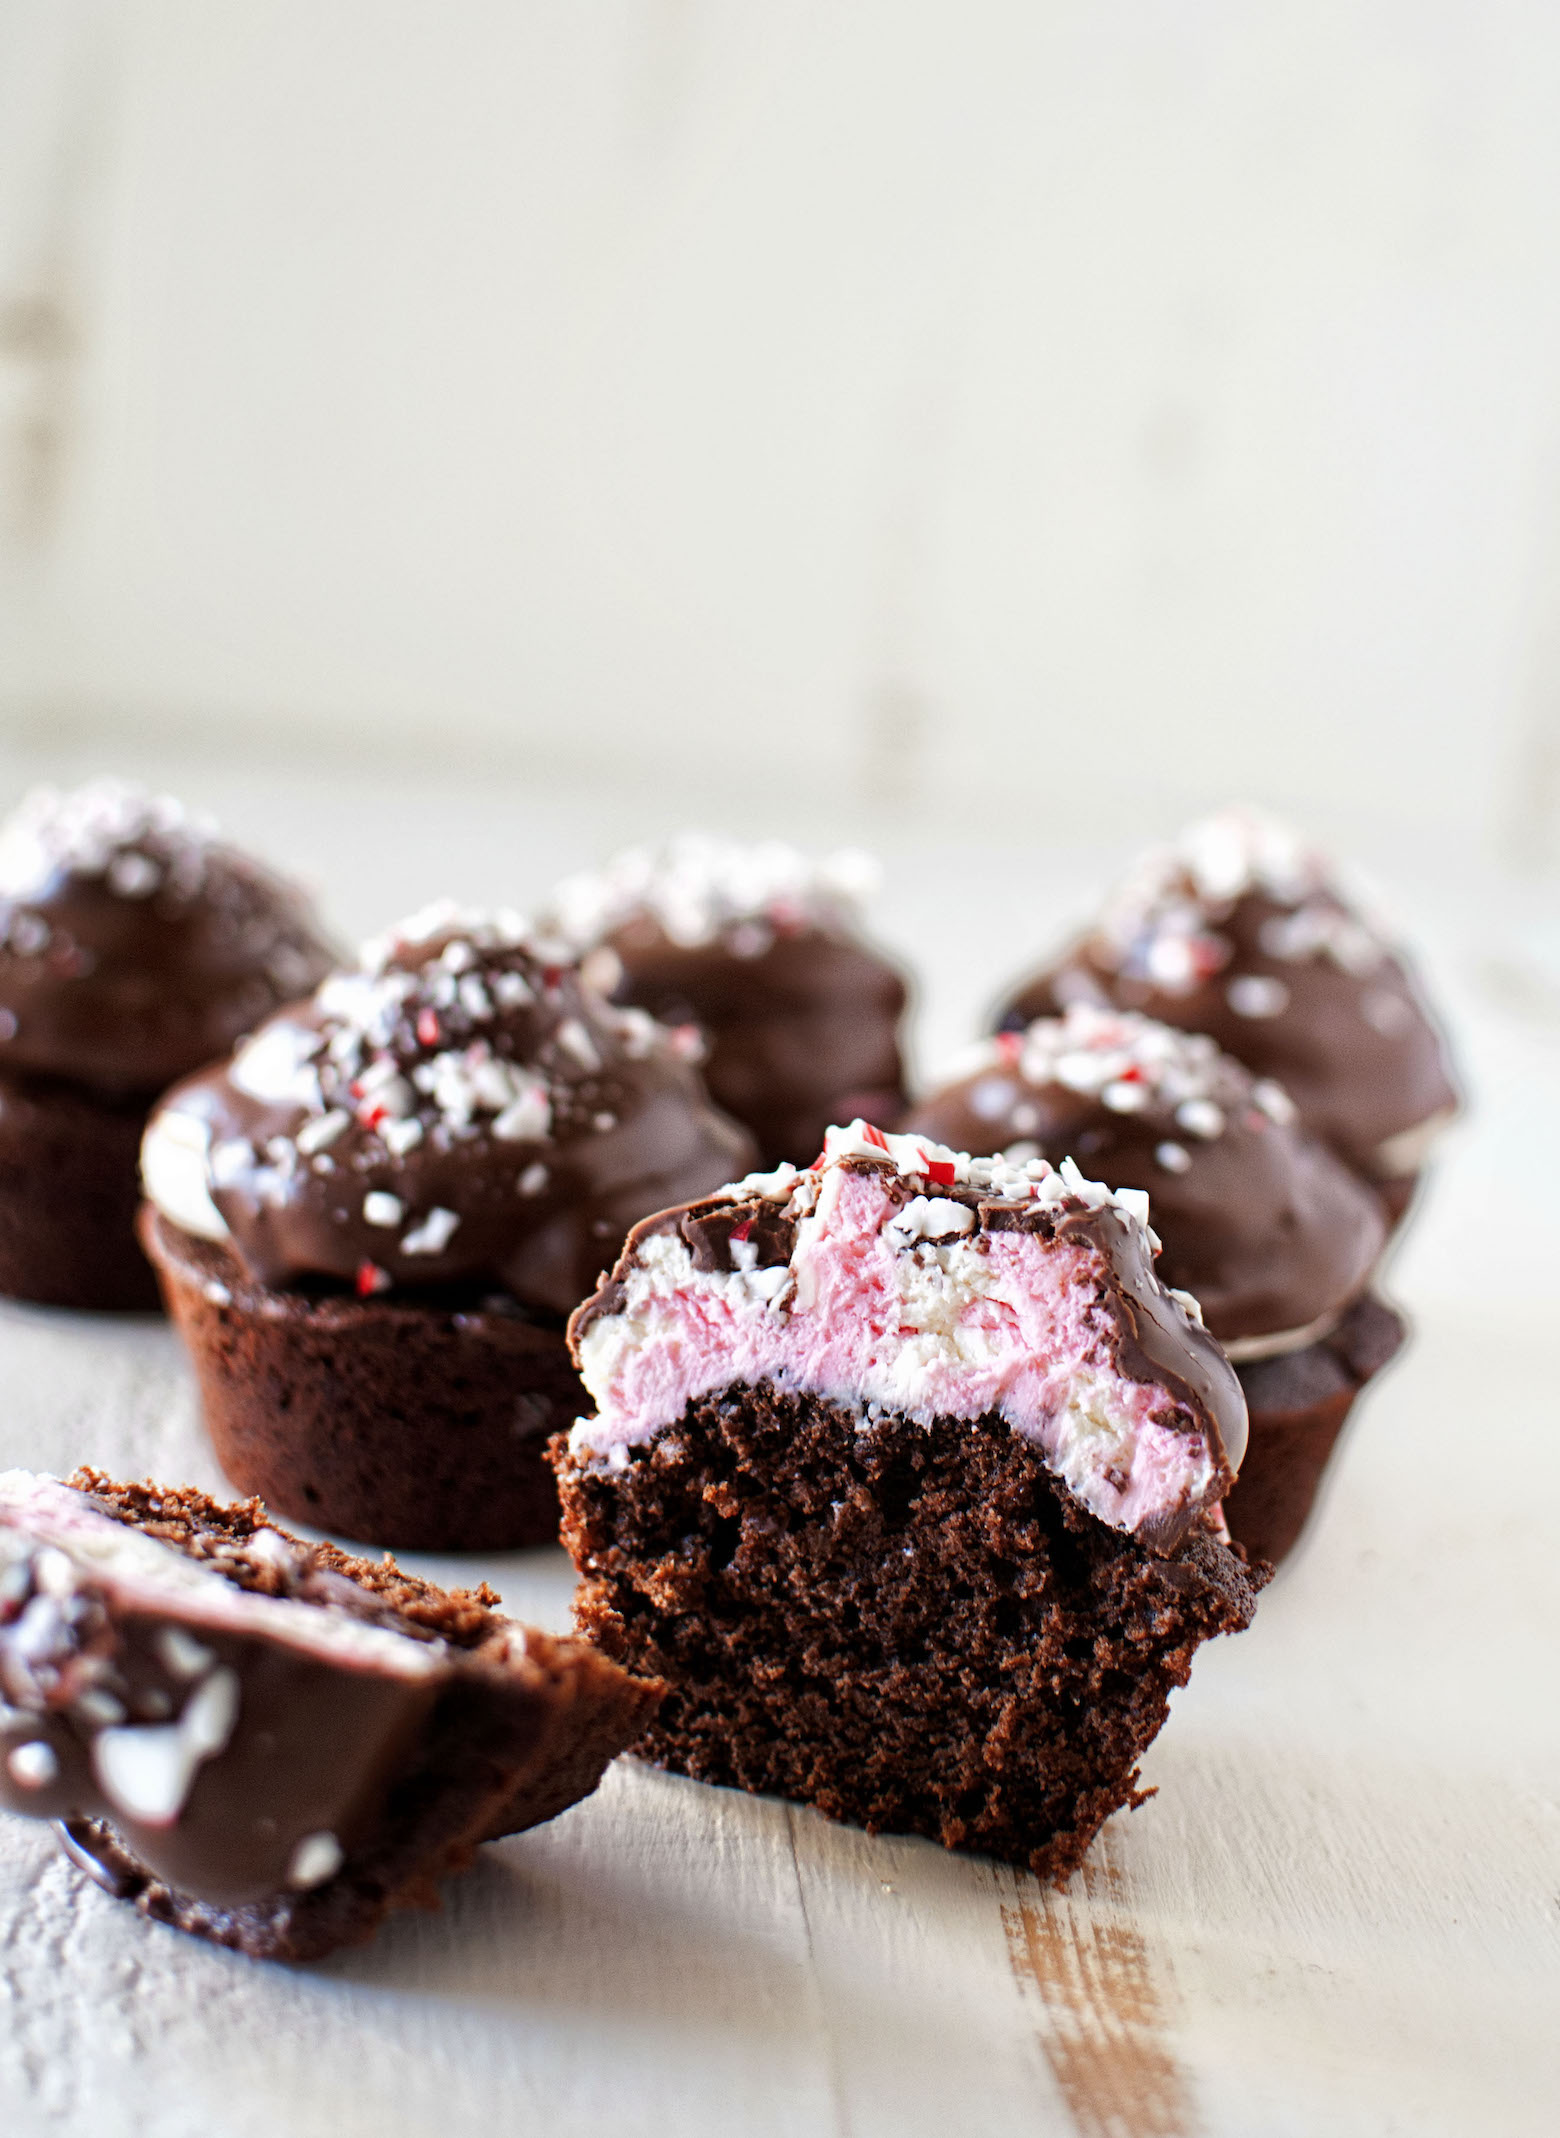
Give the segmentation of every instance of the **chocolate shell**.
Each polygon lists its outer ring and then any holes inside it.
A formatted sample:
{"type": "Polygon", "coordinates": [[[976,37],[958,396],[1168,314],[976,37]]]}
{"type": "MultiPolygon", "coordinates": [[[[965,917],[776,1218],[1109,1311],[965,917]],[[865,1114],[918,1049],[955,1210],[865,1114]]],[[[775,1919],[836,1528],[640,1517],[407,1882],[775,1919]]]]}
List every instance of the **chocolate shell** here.
{"type": "Polygon", "coordinates": [[[1207,1039],[1135,1016],[1077,1006],[1061,1018],[1037,1021],[1021,1034],[1005,1034],[975,1050],[963,1073],[912,1107],[904,1127],[976,1155],[1018,1151],[1060,1163],[1067,1156],[1112,1187],[1146,1190],[1152,1224],[1163,1242],[1160,1278],[1199,1299],[1209,1329],[1237,1357],[1253,1357],[1321,1331],[1364,1290],[1383,1249],[1386,1225],[1377,1197],[1324,1146],[1305,1133],[1282,1086],[1253,1075],[1207,1039]]]}
{"type": "Polygon", "coordinates": [[[637,1006],[702,1045],[705,1078],[716,1103],[751,1129],[765,1165],[811,1160],[831,1122],[856,1115],[890,1123],[904,1104],[904,1078],[898,1033],[909,995],[904,975],[860,936],[860,905],[874,871],[864,857],[848,853],[815,862],[779,842],[751,845],[690,836],[661,849],[626,852],[599,874],[570,879],[555,893],[554,918],[564,932],[592,953],[586,968],[616,1002],[637,1006]]]}
{"type": "Polygon", "coordinates": [[[712,1188],[751,1160],[748,1136],[711,1106],[697,1074],[658,1025],[640,1010],[614,1008],[582,983],[578,968],[516,917],[485,918],[436,907],[367,948],[358,968],[331,975],[312,997],[272,1016],[231,1058],[178,1085],[153,1115],[142,1162],[149,1198],[185,1232],[229,1241],[250,1274],[269,1286],[330,1279],[369,1295],[394,1288],[434,1296],[486,1288],[560,1315],[576,1305],[616,1254],[631,1224],[651,1210],[712,1188]]]}
{"type": "Polygon", "coordinates": [[[1234,809],[1190,828],[1175,848],[1148,855],[1109,901],[1098,925],[1021,987],[999,1012],[999,1027],[1013,1031],[1079,1003],[1134,1011],[1189,1032],[1204,1033],[1256,1075],[1278,1080],[1298,1107],[1302,1123],[1355,1171],[1380,1184],[1390,1215],[1400,1215],[1414,1179],[1459,1102],[1445,1045],[1406,960],[1344,898],[1322,861],[1285,828],[1255,812],[1234,809]]]}
{"type": "Polygon", "coordinates": [[[99,780],[68,793],[40,787],[28,796],[0,829],[0,1074],[65,1079],[114,1098],[153,1096],[173,1080],[216,1056],[281,1004],[309,990],[335,959],[300,891],[216,838],[210,825],[187,814],[178,802],[117,781],[99,780]]]}

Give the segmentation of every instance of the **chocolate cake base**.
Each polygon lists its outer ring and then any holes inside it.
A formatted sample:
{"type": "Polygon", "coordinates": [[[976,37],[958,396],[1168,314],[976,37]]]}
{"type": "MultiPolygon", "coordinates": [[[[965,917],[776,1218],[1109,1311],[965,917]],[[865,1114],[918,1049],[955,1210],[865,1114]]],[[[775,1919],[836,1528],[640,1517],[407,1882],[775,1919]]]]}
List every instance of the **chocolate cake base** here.
{"type": "Polygon", "coordinates": [[[1278,1564],[1294,1549],[1311,1514],[1323,1475],[1360,1390],[1400,1349],[1407,1330],[1401,1316],[1379,1299],[1368,1295],[1356,1303],[1328,1336],[1298,1351],[1271,1359],[1238,1364],[1236,1370],[1247,1398],[1250,1436],[1238,1480],[1222,1505],[1230,1533],[1252,1556],[1278,1564]]]}
{"type": "MultiPolygon", "coordinates": [[[[512,1622],[497,1617],[492,1590],[447,1591],[404,1573],[391,1562],[365,1562],[326,1544],[309,1547],[318,1566],[363,1590],[384,1624],[433,1634],[464,1654],[462,1672],[441,1691],[414,1755],[397,1775],[371,1831],[326,1884],[239,1907],[221,1907],[165,1885],[142,1866],[110,1823],[95,1819],[63,1819],[56,1828],[67,1854],[99,1884],[149,1917],[258,1958],[303,1962],[369,1939],[394,1907],[439,1905],[437,1880],[468,1865],[480,1844],[548,1820],[593,1790],[606,1766],[654,1709],[659,1688],[628,1678],[585,1643],[524,1629],[524,1657],[516,1662],[512,1622]]],[[[266,1524],[266,1509],[254,1502],[225,1509],[196,1492],[115,1483],[87,1470],[70,1481],[118,1510],[122,1519],[222,1568],[239,1586],[276,1590],[275,1560],[248,1567],[230,1551],[266,1524]]]]}
{"type": "Polygon", "coordinates": [[[149,1103],[145,1098],[110,1099],[63,1080],[0,1076],[0,1294],[31,1302],[100,1311],[156,1311],[160,1303],[155,1275],[136,1241],[135,1222],[140,1196],[138,1159],[149,1103]]]}
{"type": "Polygon", "coordinates": [[[277,1290],[256,1282],[227,1247],[186,1234],[148,1205],[141,1218],[141,1236],[159,1275],[166,1305],[195,1363],[207,1428],[225,1471],[241,1491],[256,1493],[289,1516],[359,1540],[406,1549],[493,1551],[553,1543],[558,1535],[557,1494],[544,1452],[549,1435],[572,1422],[587,1402],[567,1352],[562,1323],[474,1300],[460,1303],[277,1290]]]}
{"type": "Polygon", "coordinates": [[[583,1577],[575,1611],[579,1628],[627,1668],[665,1678],[670,1689],[637,1754],[704,1781],[786,1796],[873,1831],[908,1832],[1019,1863],[1060,1884],[1112,1811],[1140,1800],[1136,1771],[1203,1639],[1247,1625],[1263,1575],[1201,1528],[1163,1558],[1081,1510],[1034,1451],[997,1418],[918,1425],[890,1415],[865,1428],[837,1405],[763,1384],[700,1400],[617,1473],[583,1468],[556,1442],[566,1543],[583,1577]]]}

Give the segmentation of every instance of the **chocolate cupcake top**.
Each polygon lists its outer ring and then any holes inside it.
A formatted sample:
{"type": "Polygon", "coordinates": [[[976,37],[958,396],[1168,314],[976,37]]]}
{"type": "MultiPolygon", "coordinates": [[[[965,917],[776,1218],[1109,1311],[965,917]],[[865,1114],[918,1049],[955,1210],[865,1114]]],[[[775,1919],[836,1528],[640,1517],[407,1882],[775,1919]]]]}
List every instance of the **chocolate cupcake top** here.
{"type": "Polygon", "coordinates": [[[210,821],[188,814],[177,801],[116,780],[98,779],[67,793],[42,786],[29,794],[0,828],[0,1070],[59,1076],[114,1094],[152,1096],[178,1076],[219,1054],[278,1005],[308,990],[329,969],[334,957],[300,891],[219,840],[210,821]]]}
{"type": "Polygon", "coordinates": [[[812,858],[781,842],[747,843],[689,834],[663,846],[625,851],[601,871],[569,878],[555,892],[549,920],[584,952],[587,977],[615,1000],[640,1007],[704,1047],[707,1083],[718,1104],[751,1128],[766,1164],[809,1159],[831,1120],[860,1113],[888,1120],[903,1106],[903,1071],[897,1031],[908,997],[903,975],[861,939],[862,906],[877,880],[876,864],[857,851],[812,858]]]}
{"type": "Polygon", "coordinates": [[[1011,1030],[1079,1002],[1134,1010],[1189,1031],[1204,1033],[1258,1075],[1280,1079],[1308,1128],[1361,1174],[1384,1182],[1414,1175],[1458,1105],[1446,1050],[1407,963],[1345,898],[1324,862],[1289,829],[1255,810],[1233,809],[1192,826],[1175,846],[1146,856],[1110,898],[1096,927],[1016,993],[998,1021],[1011,1030]]]}
{"type": "Polygon", "coordinates": [[[705,1191],[751,1159],[749,1138],[714,1109],[673,1039],[641,1011],[612,1007],[585,985],[567,953],[514,915],[476,916],[446,905],[432,908],[364,947],[358,967],[330,975],[311,997],[272,1016],[231,1057],[176,1086],[151,1118],[142,1158],[147,1197],[175,1224],[202,1237],[227,1239],[255,1278],[274,1285],[313,1277],[341,1280],[366,1295],[396,1286],[490,1285],[529,1306],[564,1314],[589,1291],[634,1221],[664,1205],[705,1191]]]}
{"type": "Polygon", "coordinates": [[[1075,1160],[1114,1189],[1145,1189],[1163,1248],[1159,1271],[1165,1282],[1197,1296],[1209,1327],[1236,1359],[1296,1348],[1324,1332],[1365,1287],[1384,1246],[1385,1222],[1378,1199],[1332,1152],[1303,1132],[1288,1094],[1272,1079],[1256,1078],[1205,1036],[1189,1034],[1139,1016],[1079,1006],[974,1048],[954,1078],[913,1108],[904,1127],[970,1152],[1075,1160]]]}
{"type": "Polygon", "coordinates": [[[576,1424],[569,1443],[575,1459],[615,1469],[682,1418],[689,1404],[736,1383],[820,1396],[856,1414],[864,1434],[885,1410],[921,1421],[999,1419],[1034,1446],[1083,1507],[1159,1551],[1170,1551],[1229,1491],[1245,1450],[1249,1422],[1236,1373],[1202,1324],[1196,1300],[1167,1290],[1155,1270],[1145,1196],[1085,1179],[1074,1163],[974,1158],[916,1136],[887,1134],[861,1121],[827,1131],[823,1152],[804,1173],[788,1164],[636,1225],[610,1279],[570,1320],[570,1343],[597,1414],[576,1424]]]}

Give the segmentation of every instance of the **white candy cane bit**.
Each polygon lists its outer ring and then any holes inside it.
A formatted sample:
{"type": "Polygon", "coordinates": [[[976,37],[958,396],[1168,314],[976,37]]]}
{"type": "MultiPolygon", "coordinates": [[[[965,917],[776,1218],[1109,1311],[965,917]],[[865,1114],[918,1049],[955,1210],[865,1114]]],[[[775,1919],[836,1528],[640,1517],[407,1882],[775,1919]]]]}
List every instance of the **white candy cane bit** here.
{"type": "Polygon", "coordinates": [[[7,1755],[7,1768],[13,1780],[22,1788],[35,1789],[43,1787],[56,1779],[59,1772],[58,1756],[50,1745],[42,1741],[32,1741],[16,1747],[7,1755]]]}
{"type": "Polygon", "coordinates": [[[404,1214],[404,1206],[399,1198],[393,1194],[382,1190],[374,1190],[365,1195],[362,1206],[362,1215],[365,1223],[382,1229],[391,1229],[399,1225],[404,1214]]]}
{"type": "Polygon", "coordinates": [[[436,1255],[443,1252],[460,1223],[458,1213],[436,1206],[428,1212],[421,1224],[403,1235],[400,1245],[403,1255],[436,1255]]]}
{"type": "Polygon", "coordinates": [[[328,1831],[319,1831],[303,1837],[296,1845],[289,1860],[286,1882],[294,1890],[307,1890],[317,1887],[336,1875],[344,1861],[344,1851],[335,1834],[328,1831]]]}
{"type": "Polygon", "coordinates": [[[350,1125],[352,1117],[346,1110],[338,1107],[305,1122],[296,1133],[295,1140],[298,1150],[306,1155],[312,1155],[325,1149],[337,1139],[350,1125]]]}
{"type": "Polygon", "coordinates": [[[1226,988],[1226,998],[1232,1011],[1245,1019],[1264,1020],[1280,1016],[1289,1006],[1291,992],[1283,981],[1267,975],[1250,974],[1237,976],[1229,981],[1226,988]]]}

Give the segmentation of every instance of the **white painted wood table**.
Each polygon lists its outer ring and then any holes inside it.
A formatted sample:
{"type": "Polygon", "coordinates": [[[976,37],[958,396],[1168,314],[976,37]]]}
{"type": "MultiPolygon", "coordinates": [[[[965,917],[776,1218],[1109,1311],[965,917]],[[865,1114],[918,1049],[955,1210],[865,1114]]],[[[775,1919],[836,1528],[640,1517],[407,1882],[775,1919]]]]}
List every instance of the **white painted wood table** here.
{"type": "MultiPolygon", "coordinates": [[[[1560,1028],[1480,987],[1473,951],[1491,907],[1459,884],[1456,908],[1426,880],[1423,912],[1484,1108],[1453,1154],[1395,1279],[1419,1326],[1412,1352],[1367,1398],[1311,1544],[1266,1596],[1250,1633],[1206,1649],[1144,1771],[1158,1795],[1110,1823],[1085,1869],[1060,1896],[1002,1866],[831,1826],[807,1810],[707,1789],[620,1761],[596,1797],[545,1828],[492,1847],[435,1914],[398,1917],[373,1946],[308,1970],[256,1965],[148,1924],[83,1883],[38,1824],[0,1819],[0,2132],[108,2138],[461,2138],[475,2132],[829,2134],[1070,2133],[1096,2138],[1551,2134],[1560,2126],[1559,1442],[1554,1387],[1560,1028]]],[[[164,1327],[0,1306],[0,1463],[103,1467],[220,1487],[174,1341],[164,1327]]],[[[508,866],[522,896],[586,837],[570,807],[428,796],[390,796],[346,841],[326,790],[294,809],[218,794],[247,831],[328,860],[317,872],[350,925],[385,918],[386,881],[407,905],[444,880],[489,897],[508,866]]],[[[977,1000],[1047,929],[1038,876],[1001,884],[1006,915],[972,957],[889,839],[892,934],[923,945],[941,1051],[977,1000]]],[[[560,1553],[412,1563],[445,1577],[493,1579],[514,1611],[565,1626],[572,1578],[560,1553]]]]}

